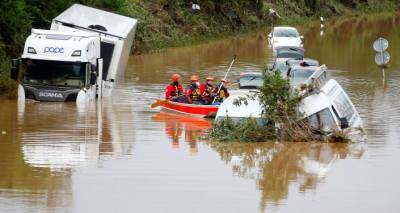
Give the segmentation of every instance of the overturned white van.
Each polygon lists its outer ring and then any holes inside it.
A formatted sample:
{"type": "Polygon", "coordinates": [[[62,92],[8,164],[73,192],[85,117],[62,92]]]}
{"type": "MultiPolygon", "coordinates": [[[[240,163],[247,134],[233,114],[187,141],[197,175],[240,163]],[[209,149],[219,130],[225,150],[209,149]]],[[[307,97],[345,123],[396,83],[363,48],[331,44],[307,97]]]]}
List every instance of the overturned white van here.
{"type": "MultiPolygon", "coordinates": [[[[356,109],[348,96],[336,80],[327,78],[326,69],[319,69],[322,67],[316,67],[316,71],[303,80],[304,83],[309,83],[318,84],[318,87],[311,93],[303,94],[303,98],[300,103],[298,111],[302,114],[303,118],[307,120],[313,128],[322,134],[329,134],[335,131],[349,129],[350,134],[363,128],[362,121],[356,109]]],[[[235,121],[242,118],[251,117],[256,118],[260,124],[263,117],[263,108],[254,90],[244,90],[240,93],[238,93],[227,98],[221,105],[216,115],[216,121],[218,121],[229,117],[235,121]],[[247,99],[247,104],[235,105],[235,100],[241,97],[247,99]],[[256,98],[248,99],[249,96],[256,97],[256,98]]],[[[295,87],[300,86],[297,84],[291,86],[295,87]]]]}

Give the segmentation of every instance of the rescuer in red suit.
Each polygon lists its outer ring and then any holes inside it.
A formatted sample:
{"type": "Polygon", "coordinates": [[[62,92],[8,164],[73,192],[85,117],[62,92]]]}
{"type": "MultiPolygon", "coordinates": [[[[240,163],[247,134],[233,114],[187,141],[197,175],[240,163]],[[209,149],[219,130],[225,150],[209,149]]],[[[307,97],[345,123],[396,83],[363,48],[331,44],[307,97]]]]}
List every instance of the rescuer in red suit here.
{"type": "Polygon", "coordinates": [[[172,77],[172,82],[166,87],[165,98],[167,100],[173,101],[176,102],[184,102],[184,97],[183,88],[180,82],[179,83],[180,77],[180,75],[178,74],[173,74],[172,77]]]}
{"type": "Polygon", "coordinates": [[[200,85],[201,98],[204,105],[205,104],[211,104],[212,100],[213,102],[213,98],[215,91],[215,89],[213,85],[214,83],[214,78],[210,76],[209,76],[207,77],[206,78],[206,83],[200,85]]]}
{"type": "Polygon", "coordinates": [[[191,84],[187,87],[186,92],[186,99],[189,104],[202,104],[201,99],[201,95],[199,85],[199,81],[198,76],[194,75],[191,78],[191,84]]]}

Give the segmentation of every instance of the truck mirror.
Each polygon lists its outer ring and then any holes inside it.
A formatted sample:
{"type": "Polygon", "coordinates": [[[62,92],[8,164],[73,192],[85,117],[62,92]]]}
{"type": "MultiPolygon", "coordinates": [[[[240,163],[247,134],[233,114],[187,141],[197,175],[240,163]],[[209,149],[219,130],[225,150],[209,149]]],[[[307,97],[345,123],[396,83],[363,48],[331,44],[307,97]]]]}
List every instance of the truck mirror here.
{"type": "Polygon", "coordinates": [[[95,72],[91,72],[90,79],[90,83],[89,81],[90,85],[95,85],[97,80],[97,73],[95,72]]]}
{"type": "Polygon", "coordinates": [[[20,64],[20,60],[18,59],[12,59],[11,62],[11,70],[10,75],[11,79],[17,80],[19,75],[20,64]]]}
{"type": "Polygon", "coordinates": [[[342,117],[341,119],[340,117],[340,125],[342,130],[348,128],[349,127],[349,123],[346,117],[342,117]]]}

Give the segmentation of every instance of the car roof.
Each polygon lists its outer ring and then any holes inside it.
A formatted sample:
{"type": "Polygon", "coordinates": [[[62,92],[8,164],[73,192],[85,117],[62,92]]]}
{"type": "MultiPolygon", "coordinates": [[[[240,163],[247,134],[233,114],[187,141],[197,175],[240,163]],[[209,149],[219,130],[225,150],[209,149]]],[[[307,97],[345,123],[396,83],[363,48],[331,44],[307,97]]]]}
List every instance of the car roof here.
{"type": "Polygon", "coordinates": [[[275,47],[276,54],[276,58],[292,58],[303,59],[304,57],[304,49],[299,47],[285,46],[275,47]]]}
{"type": "Polygon", "coordinates": [[[262,73],[258,72],[241,72],[240,75],[240,77],[247,76],[256,76],[254,75],[258,76],[262,76],[262,73]]]}
{"type": "Polygon", "coordinates": [[[316,71],[321,67],[319,66],[304,66],[297,64],[292,66],[291,65],[291,70],[301,69],[302,70],[307,70],[316,71]]]}
{"type": "Polygon", "coordinates": [[[319,66],[319,61],[317,60],[312,59],[308,58],[303,58],[305,59],[290,59],[286,60],[286,64],[289,66],[299,65],[304,66],[319,66]],[[304,65],[300,65],[304,63],[305,63],[304,65]]]}
{"type": "Polygon", "coordinates": [[[289,30],[293,30],[297,31],[298,30],[294,27],[286,26],[280,26],[272,28],[275,30],[285,30],[285,29],[289,30]]]}

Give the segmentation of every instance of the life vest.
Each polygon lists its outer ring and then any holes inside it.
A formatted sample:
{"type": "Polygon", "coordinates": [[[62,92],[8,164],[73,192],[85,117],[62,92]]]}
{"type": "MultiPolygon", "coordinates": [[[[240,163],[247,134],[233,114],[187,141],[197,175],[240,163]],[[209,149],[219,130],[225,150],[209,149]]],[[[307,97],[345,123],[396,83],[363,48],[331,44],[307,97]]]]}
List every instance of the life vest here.
{"type": "Polygon", "coordinates": [[[176,85],[175,86],[172,82],[170,85],[174,87],[174,89],[171,94],[173,95],[171,96],[181,96],[182,94],[182,86],[180,84],[176,85]]]}
{"type": "Polygon", "coordinates": [[[211,94],[213,92],[214,88],[213,86],[206,84],[206,88],[205,91],[207,94],[211,94]]]}
{"type": "Polygon", "coordinates": [[[189,94],[191,101],[200,101],[201,99],[201,94],[200,90],[198,86],[190,85],[189,88],[189,92],[190,90],[189,94]]]}
{"type": "Polygon", "coordinates": [[[214,100],[217,102],[222,102],[225,97],[226,99],[229,95],[229,94],[226,88],[224,87],[222,87],[217,95],[216,99],[214,100]]]}

